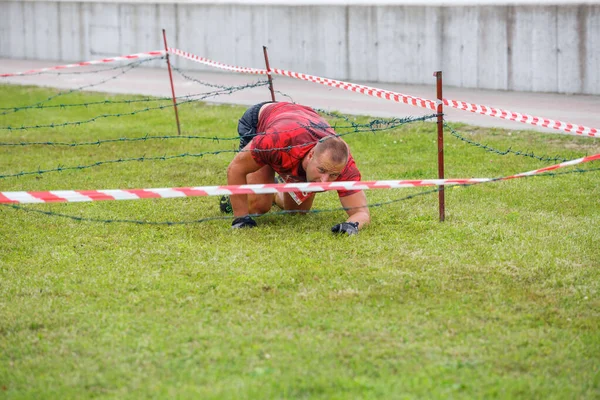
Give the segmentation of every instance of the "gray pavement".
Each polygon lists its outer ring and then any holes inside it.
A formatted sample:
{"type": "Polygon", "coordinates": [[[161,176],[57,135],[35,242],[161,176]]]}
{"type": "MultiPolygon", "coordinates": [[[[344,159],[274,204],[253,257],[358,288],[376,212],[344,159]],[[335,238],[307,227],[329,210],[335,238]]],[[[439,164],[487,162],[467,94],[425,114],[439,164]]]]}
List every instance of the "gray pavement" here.
{"type": "MultiPolygon", "coordinates": [[[[500,91],[444,87],[444,98],[474,103],[595,128],[600,129],[600,96],[500,91]]],[[[301,80],[276,76],[274,80],[275,90],[290,96],[293,101],[330,111],[337,111],[347,114],[392,117],[418,116],[429,114],[429,110],[301,80]]],[[[87,89],[101,92],[158,96],[171,96],[171,91],[167,69],[139,67],[97,86],[87,89]]],[[[119,74],[120,70],[105,71],[92,74],[72,74],[78,72],[105,69],[117,64],[77,68],[61,71],[67,73],[0,78],[0,83],[22,84],[69,89],[77,88],[95,83],[119,74]]],[[[484,127],[498,127],[513,130],[532,130],[555,133],[559,131],[458,110],[446,107],[444,111],[446,120],[484,127]]],[[[204,82],[230,86],[247,84],[266,78],[262,76],[209,71],[205,72],[185,71],[187,75],[204,82]]],[[[204,100],[208,102],[247,105],[271,99],[267,87],[259,87],[204,100]]],[[[433,100],[436,92],[435,81],[432,70],[431,86],[359,82],[353,83],[361,84],[433,100]]],[[[60,65],[54,61],[0,59],[0,73],[18,72],[60,65]]],[[[175,90],[177,97],[207,92],[210,88],[185,79],[179,73],[174,73],[175,90]]],[[[277,100],[290,100],[278,93],[277,100]]],[[[311,71],[296,71],[307,73],[311,71]]]]}

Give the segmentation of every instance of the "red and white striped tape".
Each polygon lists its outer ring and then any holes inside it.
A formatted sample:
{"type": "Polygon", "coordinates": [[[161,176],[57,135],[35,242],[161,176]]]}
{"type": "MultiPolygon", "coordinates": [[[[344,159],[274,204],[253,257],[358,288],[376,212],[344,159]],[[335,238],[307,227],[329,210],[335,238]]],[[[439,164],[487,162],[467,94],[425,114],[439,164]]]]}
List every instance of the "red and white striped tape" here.
{"type": "Polygon", "coordinates": [[[563,131],[563,133],[579,136],[594,137],[600,137],[598,129],[583,126],[529,115],[495,108],[481,105],[474,104],[453,100],[443,99],[443,103],[448,106],[458,109],[475,113],[529,124],[546,128],[551,128],[563,131]]]}
{"type": "Polygon", "coordinates": [[[163,56],[167,52],[164,50],[157,50],[159,51],[154,51],[134,54],[98,60],[88,61],[65,65],[50,67],[22,72],[0,74],[0,77],[5,77],[18,76],[64,69],[87,66],[91,65],[115,62],[116,61],[131,60],[149,58],[163,56]]]}
{"type": "MultiPolygon", "coordinates": [[[[469,111],[486,115],[534,125],[547,128],[553,128],[574,136],[600,137],[598,129],[529,115],[460,101],[443,99],[443,104],[460,110],[469,111]]],[[[290,71],[272,68],[271,73],[317,83],[360,93],[371,96],[437,111],[437,101],[430,100],[372,87],[290,71]]],[[[240,67],[236,67],[203,58],[177,49],[169,48],[172,53],[194,61],[218,68],[236,72],[263,74],[267,74],[267,70],[240,67]]]]}
{"type": "Polygon", "coordinates": [[[141,189],[131,190],[104,190],[72,191],[63,190],[43,192],[0,192],[0,203],[20,203],[77,202],[108,200],[127,200],[147,198],[164,198],[225,195],[244,194],[271,194],[281,192],[292,192],[296,191],[309,192],[319,192],[329,190],[357,190],[380,189],[460,184],[479,183],[487,181],[486,179],[460,179],[456,180],[413,180],[391,181],[364,181],[360,182],[352,181],[316,183],[264,184],[223,186],[214,186],[175,188],[141,189]]]}
{"type": "MultiPolygon", "coordinates": [[[[600,137],[598,129],[530,115],[454,100],[443,99],[443,103],[447,106],[484,115],[520,122],[542,127],[556,129],[575,136],[600,137]]],[[[433,110],[437,110],[437,102],[430,100],[372,87],[279,69],[271,69],[272,73],[343,89],[371,96],[433,110]]],[[[157,57],[166,54],[165,49],[98,60],[88,61],[21,72],[0,74],[1,77],[21,76],[31,74],[119,61],[157,57]]],[[[187,59],[217,68],[234,72],[257,74],[267,74],[268,70],[233,66],[211,60],[174,48],[168,48],[169,52],[187,59]]]]}
{"type": "Polygon", "coordinates": [[[20,204],[33,203],[66,202],[83,202],[109,200],[129,200],[151,198],[166,198],[246,194],[268,194],[299,191],[306,192],[319,192],[331,190],[363,190],[434,186],[442,186],[476,184],[493,181],[514,179],[539,174],[561,168],[591,161],[600,160],[600,153],[547,167],[498,179],[488,178],[453,179],[403,180],[363,181],[350,181],[318,183],[314,182],[302,183],[213,186],[173,188],[106,190],[60,190],[41,192],[0,192],[0,203],[16,203],[20,204]]]}
{"type": "Polygon", "coordinates": [[[506,180],[525,177],[540,174],[558,169],[560,168],[567,167],[579,164],[593,161],[600,160],[600,153],[594,155],[583,157],[581,158],[563,162],[559,164],[557,164],[539,169],[534,170],[517,174],[510,176],[502,178],[502,180],[506,180]]]}
{"type": "MultiPolygon", "coordinates": [[[[394,101],[434,110],[436,109],[436,103],[437,102],[390,91],[352,83],[325,78],[279,69],[271,69],[271,73],[322,84],[368,95],[394,101]]],[[[177,49],[169,48],[170,53],[207,65],[217,68],[235,72],[259,74],[268,74],[268,70],[232,66],[211,60],[177,49]]]]}
{"type": "Polygon", "coordinates": [[[242,67],[232,66],[215,61],[211,60],[201,57],[195,55],[175,48],[168,48],[169,52],[175,55],[203,64],[213,67],[234,72],[256,74],[267,74],[267,70],[242,67]]]}
{"type": "Polygon", "coordinates": [[[332,79],[324,78],[275,68],[271,69],[272,73],[322,84],[327,86],[339,88],[367,95],[393,101],[433,110],[437,110],[437,104],[435,101],[407,95],[386,90],[332,79]]]}

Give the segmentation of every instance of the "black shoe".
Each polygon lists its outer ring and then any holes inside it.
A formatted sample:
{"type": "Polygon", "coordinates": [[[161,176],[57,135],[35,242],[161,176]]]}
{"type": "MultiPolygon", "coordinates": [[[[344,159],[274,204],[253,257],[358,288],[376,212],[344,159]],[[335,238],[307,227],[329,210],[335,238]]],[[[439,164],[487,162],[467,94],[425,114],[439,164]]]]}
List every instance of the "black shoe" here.
{"type": "Polygon", "coordinates": [[[219,202],[220,210],[221,212],[227,214],[232,214],[233,212],[232,205],[231,207],[230,197],[226,195],[223,195],[220,199],[220,204],[219,202]]]}

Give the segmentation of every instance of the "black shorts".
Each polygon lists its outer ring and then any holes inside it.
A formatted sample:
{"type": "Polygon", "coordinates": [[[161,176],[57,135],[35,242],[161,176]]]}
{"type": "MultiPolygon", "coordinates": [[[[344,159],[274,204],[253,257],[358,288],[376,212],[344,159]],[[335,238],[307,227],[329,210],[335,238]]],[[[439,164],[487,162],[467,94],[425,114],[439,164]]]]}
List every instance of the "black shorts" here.
{"type": "Polygon", "coordinates": [[[241,150],[256,136],[257,132],[258,119],[260,108],[264,105],[272,102],[271,100],[266,102],[260,103],[252,106],[247,109],[243,115],[239,120],[238,125],[238,133],[240,137],[240,144],[239,149],[241,150]]]}

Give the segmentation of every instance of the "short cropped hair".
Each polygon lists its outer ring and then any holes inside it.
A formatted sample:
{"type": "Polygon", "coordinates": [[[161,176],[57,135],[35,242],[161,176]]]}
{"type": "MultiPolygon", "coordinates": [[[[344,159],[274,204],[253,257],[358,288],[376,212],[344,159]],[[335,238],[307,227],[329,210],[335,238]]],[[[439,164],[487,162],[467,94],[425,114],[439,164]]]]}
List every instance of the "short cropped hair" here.
{"type": "Polygon", "coordinates": [[[317,144],[314,149],[314,155],[319,156],[327,152],[329,155],[330,161],[335,164],[339,164],[346,163],[349,157],[349,153],[347,144],[340,138],[336,136],[328,136],[321,139],[317,144]]]}

